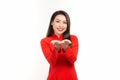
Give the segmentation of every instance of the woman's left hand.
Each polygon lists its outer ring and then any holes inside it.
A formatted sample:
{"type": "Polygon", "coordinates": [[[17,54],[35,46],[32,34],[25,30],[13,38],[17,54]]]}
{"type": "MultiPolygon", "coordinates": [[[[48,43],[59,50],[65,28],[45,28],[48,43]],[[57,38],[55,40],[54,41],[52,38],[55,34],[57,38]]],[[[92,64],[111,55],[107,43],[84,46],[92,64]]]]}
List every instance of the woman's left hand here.
{"type": "Polygon", "coordinates": [[[64,40],[62,40],[62,46],[64,50],[64,52],[67,48],[72,42],[70,40],[66,39],[64,40]]]}

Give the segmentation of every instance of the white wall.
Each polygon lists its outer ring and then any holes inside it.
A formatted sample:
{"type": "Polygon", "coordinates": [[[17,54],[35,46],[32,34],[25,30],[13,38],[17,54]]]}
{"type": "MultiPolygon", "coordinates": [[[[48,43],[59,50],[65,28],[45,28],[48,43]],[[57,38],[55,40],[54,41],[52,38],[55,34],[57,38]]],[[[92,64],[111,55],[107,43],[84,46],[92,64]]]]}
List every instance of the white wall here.
{"type": "Polygon", "coordinates": [[[120,80],[120,28],[119,30],[120,24],[120,4],[119,0],[1,0],[0,3],[0,80],[45,80],[48,74],[49,66],[45,58],[44,57],[40,47],[40,41],[46,34],[50,17],[53,12],[60,9],[64,10],[68,12],[71,18],[71,33],[76,35],[78,36],[80,45],[79,50],[78,59],[75,64],[79,80],[120,80]]]}

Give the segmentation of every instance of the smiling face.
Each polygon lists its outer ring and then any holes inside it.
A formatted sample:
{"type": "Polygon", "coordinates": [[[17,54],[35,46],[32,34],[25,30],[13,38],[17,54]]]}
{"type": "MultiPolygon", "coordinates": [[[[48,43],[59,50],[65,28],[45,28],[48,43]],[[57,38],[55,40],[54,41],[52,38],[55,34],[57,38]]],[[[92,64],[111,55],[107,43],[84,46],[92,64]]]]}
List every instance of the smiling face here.
{"type": "Polygon", "coordinates": [[[58,37],[65,32],[67,28],[67,24],[66,17],[63,15],[57,15],[54,20],[53,20],[51,24],[53,27],[54,32],[58,37]]]}

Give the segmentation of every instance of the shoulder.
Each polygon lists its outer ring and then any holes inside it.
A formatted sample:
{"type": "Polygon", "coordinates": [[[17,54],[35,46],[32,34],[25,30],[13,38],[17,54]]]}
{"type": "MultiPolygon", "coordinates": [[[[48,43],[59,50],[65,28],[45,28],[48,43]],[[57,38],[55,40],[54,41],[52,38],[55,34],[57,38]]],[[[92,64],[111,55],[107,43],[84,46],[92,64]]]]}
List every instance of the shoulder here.
{"type": "Polygon", "coordinates": [[[71,41],[74,42],[78,42],[78,37],[75,35],[70,35],[71,41]]]}
{"type": "Polygon", "coordinates": [[[71,35],[73,34],[70,35],[71,39],[78,39],[76,35],[71,35]]]}
{"type": "Polygon", "coordinates": [[[43,38],[39,41],[42,43],[44,42],[47,43],[51,41],[50,37],[47,37],[43,38]]]}

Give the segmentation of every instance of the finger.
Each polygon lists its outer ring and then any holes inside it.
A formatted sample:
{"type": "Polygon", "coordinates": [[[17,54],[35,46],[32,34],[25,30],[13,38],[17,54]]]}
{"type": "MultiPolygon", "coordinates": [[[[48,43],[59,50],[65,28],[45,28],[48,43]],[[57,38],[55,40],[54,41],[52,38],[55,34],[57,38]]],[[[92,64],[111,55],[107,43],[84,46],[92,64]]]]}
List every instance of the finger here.
{"type": "Polygon", "coordinates": [[[57,42],[59,43],[59,41],[57,40],[52,40],[51,43],[54,44],[57,42]]]}
{"type": "Polygon", "coordinates": [[[68,42],[70,45],[71,41],[67,39],[66,39],[65,38],[64,42],[68,42]]]}
{"type": "Polygon", "coordinates": [[[60,49],[60,44],[57,42],[56,41],[54,45],[58,52],[60,49]]]}

